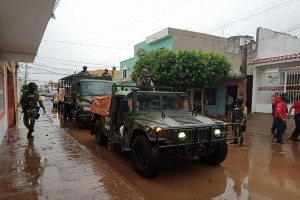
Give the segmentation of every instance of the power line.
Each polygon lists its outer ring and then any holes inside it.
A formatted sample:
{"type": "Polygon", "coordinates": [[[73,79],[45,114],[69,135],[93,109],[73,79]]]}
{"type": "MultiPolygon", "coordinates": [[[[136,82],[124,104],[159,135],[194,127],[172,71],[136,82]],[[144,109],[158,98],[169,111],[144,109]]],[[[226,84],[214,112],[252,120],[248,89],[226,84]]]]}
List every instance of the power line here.
{"type": "Polygon", "coordinates": [[[244,14],[240,15],[239,16],[222,22],[217,25],[213,26],[214,28],[209,29],[206,31],[201,30],[203,31],[201,32],[212,32],[223,29],[225,25],[225,27],[227,27],[235,25],[241,22],[243,22],[259,16],[270,12],[280,8],[284,7],[293,3],[297,2],[299,0],[292,0],[286,1],[276,5],[273,5],[281,1],[283,0],[280,0],[267,5],[257,9],[244,14]],[[246,14],[252,13],[254,14],[252,14],[248,15],[246,14]],[[265,9],[264,10],[265,7],[269,7],[265,9]],[[218,26],[221,24],[222,24],[222,26],[218,26]],[[257,12],[254,11],[258,11],[258,12],[257,12]],[[242,17],[243,16],[245,17],[242,17]],[[241,17],[243,18],[240,18],[241,17]]]}
{"type": "Polygon", "coordinates": [[[202,29],[202,31],[207,32],[210,30],[214,30],[216,28],[226,25],[226,23],[227,23],[233,20],[238,19],[238,18],[254,12],[256,11],[264,8],[277,3],[283,0],[279,0],[279,1],[274,2],[266,5],[262,7],[256,9],[245,13],[229,19],[223,21],[214,25],[206,27],[207,28],[202,29]]]}
{"type": "Polygon", "coordinates": [[[283,30],[279,32],[274,32],[273,35],[267,36],[263,38],[259,39],[258,38],[258,42],[265,41],[276,37],[281,35],[283,33],[287,33],[299,28],[300,28],[300,24],[296,24],[298,25],[295,25],[286,29],[283,30]]]}
{"type": "Polygon", "coordinates": [[[93,66],[97,65],[101,65],[105,66],[110,67],[116,66],[117,67],[116,65],[99,64],[93,63],[84,62],[71,60],[60,59],[48,57],[39,56],[35,56],[38,58],[42,58],[56,60],[69,62],[80,63],[86,65],[95,65],[93,66]]]}
{"type": "Polygon", "coordinates": [[[61,41],[47,40],[41,40],[44,42],[60,43],[64,44],[77,45],[83,46],[94,47],[104,48],[113,49],[123,50],[132,51],[132,49],[118,47],[104,46],[100,45],[84,44],[80,43],[68,42],[61,41]]]}

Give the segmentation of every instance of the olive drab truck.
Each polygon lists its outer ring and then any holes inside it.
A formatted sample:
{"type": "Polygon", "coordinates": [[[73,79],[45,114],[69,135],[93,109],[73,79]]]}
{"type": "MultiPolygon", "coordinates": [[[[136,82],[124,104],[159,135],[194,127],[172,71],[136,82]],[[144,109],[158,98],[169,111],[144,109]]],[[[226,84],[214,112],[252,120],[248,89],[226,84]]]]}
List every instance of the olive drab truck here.
{"type": "Polygon", "coordinates": [[[101,96],[106,95],[111,93],[111,87],[113,84],[112,80],[110,76],[100,76],[90,75],[87,71],[83,71],[60,79],[59,82],[58,94],[59,100],[59,106],[63,113],[63,118],[66,119],[72,120],[74,116],[76,125],[80,128],[88,127],[90,125],[91,115],[91,105],[93,96],[101,96]]]}
{"type": "Polygon", "coordinates": [[[104,96],[94,96],[92,104],[92,111],[91,134],[95,136],[96,142],[100,145],[107,145],[108,141],[119,144],[122,150],[131,152],[133,164],[138,174],[144,177],[149,178],[154,177],[158,171],[161,159],[168,155],[179,154],[189,156],[197,156],[200,160],[210,164],[218,164],[222,162],[226,159],[228,148],[226,140],[227,128],[228,124],[218,120],[209,118],[192,110],[189,95],[183,92],[163,91],[159,89],[142,91],[132,86],[126,86],[127,90],[122,90],[123,86],[113,85],[111,94],[104,96]]]}

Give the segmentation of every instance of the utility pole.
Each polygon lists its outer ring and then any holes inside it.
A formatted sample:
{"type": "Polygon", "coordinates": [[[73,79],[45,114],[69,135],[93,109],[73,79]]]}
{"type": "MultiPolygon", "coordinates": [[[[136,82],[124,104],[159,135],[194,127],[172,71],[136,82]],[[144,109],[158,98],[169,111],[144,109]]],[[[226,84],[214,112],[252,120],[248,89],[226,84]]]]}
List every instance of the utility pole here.
{"type": "Polygon", "coordinates": [[[245,40],[245,45],[243,46],[242,57],[242,58],[241,73],[245,76],[243,77],[246,77],[247,65],[247,47],[246,42],[245,40]]]}
{"type": "Polygon", "coordinates": [[[26,63],[25,68],[25,74],[24,83],[26,86],[27,82],[27,78],[28,74],[27,76],[28,71],[27,73],[28,63],[26,63]]]}

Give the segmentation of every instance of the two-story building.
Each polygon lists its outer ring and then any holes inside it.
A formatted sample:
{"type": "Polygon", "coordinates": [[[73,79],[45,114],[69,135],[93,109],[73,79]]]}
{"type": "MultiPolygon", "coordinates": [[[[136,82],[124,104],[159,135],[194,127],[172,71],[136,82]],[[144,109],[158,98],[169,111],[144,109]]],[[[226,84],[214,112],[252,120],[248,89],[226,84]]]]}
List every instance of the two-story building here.
{"type": "MultiPolygon", "coordinates": [[[[131,79],[131,75],[134,66],[139,57],[147,52],[158,49],[181,50],[193,50],[219,53],[226,56],[231,64],[231,70],[229,76],[219,82],[218,84],[208,85],[204,89],[196,86],[189,91],[192,98],[193,106],[200,105],[203,109],[205,113],[211,115],[216,114],[221,115],[225,115],[225,105],[227,93],[230,93],[235,99],[239,96],[246,96],[247,92],[250,96],[252,95],[251,86],[248,93],[247,90],[247,76],[241,71],[241,67],[243,64],[246,71],[247,63],[252,62],[254,58],[253,52],[255,48],[255,43],[252,36],[236,36],[228,38],[215,36],[202,33],[170,28],[166,28],[145,38],[147,39],[139,43],[134,46],[134,56],[127,60],[121,61],[120,66],[121,76],[119,82],[122,84],[128,84],[132,85],[136,84],[131,79]],[[243,49],[246,48],[246,54],[243,55],[243,49]],[[212,101],[203,101],[208,98],[212,101]]],[[[250,82],[252,85],[252,75],[250,78],[250,82]]],[[[246,74],[251,74],[251,71],[246,74]]]]}

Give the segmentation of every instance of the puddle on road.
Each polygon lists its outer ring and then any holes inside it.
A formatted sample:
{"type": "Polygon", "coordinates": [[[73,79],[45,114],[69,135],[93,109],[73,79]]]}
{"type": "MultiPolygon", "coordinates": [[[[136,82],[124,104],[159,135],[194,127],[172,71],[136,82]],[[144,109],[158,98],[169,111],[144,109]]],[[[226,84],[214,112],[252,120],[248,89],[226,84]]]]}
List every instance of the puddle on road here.
{"type": "MultiPolygon", "coordinates": [[[[245,136],[245,147],[240,148],[230,145],[228,157],[221,165],[216,167],[203,165],[192,159],[184,159],[184,164],[179,160],[167,165],[155,179],[144,179],[137,176],[125,156],[118,156],[108,159],[113,160],[112,167],[129,180],[131,184],[140,190],[150,199],[200,199],[257,199],[280,199],[298,200],[300,195],[300,143],[288,141],[283,145],[275,144],[270,135],[268,126],[259,126],[252,130],[250,125],[248,132],[245,136]],[[122,166],[125,162],[126,166],[122,166]]],[[[73,122],[61,120],[58,113],[53,109],[53,113],[49,110],[48,115],[53,120],[52,125],[47,125],[47,120],[37,120],[35,138],[32,143],[27,140],[25,129],[12,129],[5,141],[4,148],[0,148],[0,198],[7,199],[11,196],[18,200],[25,196],[31,199],[61,199],[65,198],[84,199],[98,199],[100,194],[102,199],[111,199],[115,197],[122,197],[122,199],[131,199],[142,198],[138,193],[128,186],[126,182],[103,161],[91,154],[70,136],[61,132],[66,130],[72,134],[80,133],[73,122]],[[16,135],[12,134],[17,131],[16,135]]],[[[90,135],[82,134],[82,140],[86,141],[90,135]]]]}

